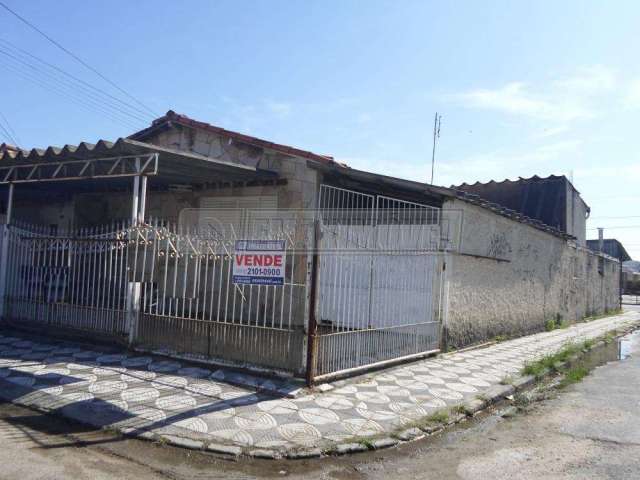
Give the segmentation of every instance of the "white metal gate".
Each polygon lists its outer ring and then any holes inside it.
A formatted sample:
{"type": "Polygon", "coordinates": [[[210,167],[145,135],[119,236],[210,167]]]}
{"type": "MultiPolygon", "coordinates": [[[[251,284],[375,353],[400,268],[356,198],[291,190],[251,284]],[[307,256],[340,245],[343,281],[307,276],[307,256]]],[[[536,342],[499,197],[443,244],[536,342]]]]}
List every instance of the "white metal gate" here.
{"type": "Polygon", "coordinates": [[[129,227],[123,223],[102,227],[80,229],[72,232],[50,232],[49,227],[18,224],[8,226],[5,304],[7,317],[16,320],[97,332],[123,337],[127,332],[126,319],[127,303],[128,235],[129,227]]]}
{"type": "Polygon", "coordinates": [[[313,367],[315,377],[436,350],[438,349],[440,328],[438,315],[441,266],[439,252],[441,240],[441,210],[430,206],[383,196],[374,196],[322,184],[319,202],[319,249],[317,358],[313,367]]]}

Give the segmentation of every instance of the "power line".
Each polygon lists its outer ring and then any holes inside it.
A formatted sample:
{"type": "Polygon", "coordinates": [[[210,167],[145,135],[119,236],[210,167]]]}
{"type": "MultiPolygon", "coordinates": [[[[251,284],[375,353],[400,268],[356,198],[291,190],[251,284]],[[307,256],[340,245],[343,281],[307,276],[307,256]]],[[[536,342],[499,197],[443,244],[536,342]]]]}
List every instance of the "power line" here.
{"type": "Polygon", "coordinates": [[[614,229],[621,229],[636,228],[640,228],[640,225],[629,225],[627,226],[619,226],[599,227],[593,227],[586,229],[589,230],[596,230],[599,228],[604,228],[605,230],[614,229]]]}
{"type": "Polygon", "coordinates": [[[0,125],[0,129],[4,134],[5,138],[7,139],[9,143],[15,143],[12,139],[10,134],[1,122],[0,125]]]}
{"type": "MultiPolygon", "coordinates": [[[[91,98],[92,100],[104,105],[105,107],[142,122],[148,121],[137,113],[132,113],[113,103],[106,100],[98,94],[88,89],[81,84],[74,83],[62,78],[58,77],[50,72],[13,54],[3,49],[0,43],[0,54],[3,55],[37,73],[49,77],[50,79],[66,88],[70,88],[74,94],[83,94],[91,98]]],[[[44,78],[38,77],[44,81],[44,78]]]]}
{"type": "Polygon", "coordinates": [[[151,110],[151,109],[132,95],[105,76],[78,56],[63,46],[26,19],[7,6],[4,2],[0,1],[0,6],[38,33],[58,48],[64,52],[112,86],[142,107],[149,113],[155,117],[158,115],[151,110]]]}
{"type": "Polygon", "coordinates": [[[57,94],[71,101],[84,107],[93,113],[98,112],[104,115],[119,124],[126,124],[130,128],[137,128],[140,126],[135,124],[127,118],[118,117],[112,112],[104,108],[100,104],[81,98],[79,98],[72,93],[65,90],[57,86],[53,86],[44,82],[38,77],[29,74],[11,65],[5,64],[3,67],[30,81],[40,86],[45,89],[57,94]]]}
{"type": "Polygon", "coordinates": [[[1,111],[0,112],[0,126],[10,140],[13,145],[19,148],[20,143],[16,134],[10,123],[1,111]],[[2,123],[6,124],[7,129],[2,123]]]}
{"type": "MultiPolygon", "coordinates": [[[[24,57],[28,57],[76,82],[82,86],[87,88],[93,93],[99,94],[104,96],[106,101],[113,101],[132,110],[137,115],[139,114],[144,116],[146,122],[151,117],[147,112],[129,103],[124,101],[101,88],[97,87],[74,75],[51,63],[21,48],[5,39],[0,38],[0,44],[4,44],[3,47],[11,50],[18,55],[22,55],[24,57]]],[[[18,60],[24,63],[28,63],[23,60],[18,60]]]]}

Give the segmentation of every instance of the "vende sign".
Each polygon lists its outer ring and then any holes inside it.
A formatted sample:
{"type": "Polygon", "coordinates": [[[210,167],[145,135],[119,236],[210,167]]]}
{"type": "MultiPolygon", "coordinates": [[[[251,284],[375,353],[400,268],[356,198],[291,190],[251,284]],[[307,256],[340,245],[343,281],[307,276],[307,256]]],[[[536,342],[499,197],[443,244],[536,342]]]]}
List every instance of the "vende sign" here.
{"type": "Polygon", "coordinates": [[[233,268],[233,283],[240,284],[273,285],[283,285],[285,273],[285,240],[237,240],[235,244],[235,250],[233,268]]]}

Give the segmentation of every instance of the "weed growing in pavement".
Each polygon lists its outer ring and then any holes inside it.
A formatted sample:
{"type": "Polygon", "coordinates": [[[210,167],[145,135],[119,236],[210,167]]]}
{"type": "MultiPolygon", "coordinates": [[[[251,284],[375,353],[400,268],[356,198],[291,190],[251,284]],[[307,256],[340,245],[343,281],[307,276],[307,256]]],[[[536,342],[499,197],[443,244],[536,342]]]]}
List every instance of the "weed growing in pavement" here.
{"type": "Polygon", "coordinates": [[[527,363],[522,371],[523,374],[528,375],[533,375],[538,379],[545,375],[549,371],[558,371],[558,365],[564,363],[571,357],[581,352],[590,350],[596,342],[593,340],[587,340],[583,342],[566,345],[559,351],[553,354],[547,355],[536,361],[527,363]]]}
{"type": "Polygon", "coordinates": [[[374,450],[374,446],[371,440],[367,439],[361,439],[356,443],[359,443],[364,446],[370,450],[374,450]]]}
{"type": "Polygon", "coordinates": [[[584,318],[584,322],[588,322],[604,318],[621,314],[623,312],[622,308],[617,308],[615,309],[611,309],[604,312],[606,313],[601,314],[588,316],[584,318]]]}
{"type": "Polygon", "coordinates": [[[556,329],[556,323],[555,319],[550,319],[545,322],[545,329],[547,332],[552,331],[556,329]]]}
{"type": "Polygon", "coordinates": [[[512,385],[514,381],[513,377],[509,375],[507,375],[501,379],[499,383],[502,385],[512,385]]]}
{"type": "Polygon", "coordinates": [[[435,412],[431,415],[426,418],[426,422],[432,424],[443,423],[441,424],[447,423],[449,419],[449,415],[447,411],[445,410],[440,410],[435,412]]]}
{"type": "Polygon", "coordinates": [[[481,401],[486,403],[489,400],[487,396],[481,393],[477,395],[476,396],[475,398],[481,401]]]}
{"type": "Polygon", "coordinates": [[[558,386],[559,388],[563,388],[569,385],[577,383],[581,381],[589,372],[587,368],[583,366],[578,366],[567,371],[558,386]]]}
{"type": "Polygon", "coordinates": [[[467,407],[465,405],[461,404],[459,405],[457,405],[451,408],[451,412],[454,413],[458,414],[467,415],[468,413],[467,407]]]}

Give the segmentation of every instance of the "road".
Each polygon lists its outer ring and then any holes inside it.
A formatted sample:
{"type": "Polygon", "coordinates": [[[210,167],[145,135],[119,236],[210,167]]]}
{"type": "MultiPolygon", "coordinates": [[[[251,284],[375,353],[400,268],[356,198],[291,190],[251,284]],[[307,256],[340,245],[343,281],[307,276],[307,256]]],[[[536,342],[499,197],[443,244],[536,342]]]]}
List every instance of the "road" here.
{"type": "Polygon", "coordinates": [[[267,478],[386,479],[390,478],[423,479],[567,479],[590,478],[634,479],[640,477],[640,381],[640,334],[635,334],[624,347],[631,350],[630,358],[598,367],[582,382],[530,407],[526,412],[510,418],[502,418],[498,409],[438,437],[403,445],[395,449],[337,458],[303,461],[227,460],[204,454],[118,437],[106,432],[100,432],[9,404],[0,404],[0,479],[22,480],[41,479],[216,479],[267,478]]]}

